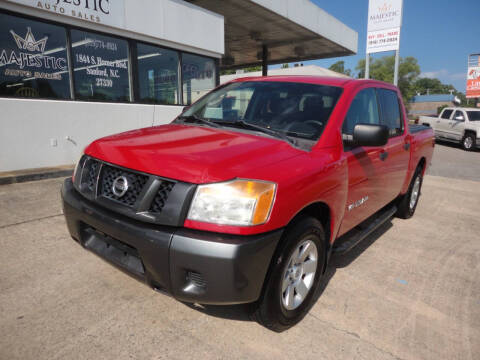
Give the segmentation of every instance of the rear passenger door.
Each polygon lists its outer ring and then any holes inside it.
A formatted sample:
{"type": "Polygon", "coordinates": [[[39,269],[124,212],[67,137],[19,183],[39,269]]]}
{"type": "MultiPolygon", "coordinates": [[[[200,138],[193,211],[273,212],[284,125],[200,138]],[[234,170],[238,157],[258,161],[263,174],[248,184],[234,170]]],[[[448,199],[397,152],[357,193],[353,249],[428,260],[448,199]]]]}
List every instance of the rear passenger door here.
{"type": "Polygon", "coordinates": [[[386,205],[397,197],[400,193],[406,178],[408,166],[410,158],[410,137],[406,136],[404,116],[397,92],[389,89],[379,88],[377,90],[378,101],[380,106],[380,123],[389,128],[389,139],[387,144],[383,148],[384,154],[382,161],[379,177],[380,186],[376,190],[382,200],[383,205],[386,205]]]}
{"type": "Polygon", "coordinates": [[[439,117],[436,121],[434,129],[435,129],[435,136],[437,137],[444,138],[448,138],[448,133],[450,124],[449,123],[453,113],[453,109],[444,109],[439,117]]]}

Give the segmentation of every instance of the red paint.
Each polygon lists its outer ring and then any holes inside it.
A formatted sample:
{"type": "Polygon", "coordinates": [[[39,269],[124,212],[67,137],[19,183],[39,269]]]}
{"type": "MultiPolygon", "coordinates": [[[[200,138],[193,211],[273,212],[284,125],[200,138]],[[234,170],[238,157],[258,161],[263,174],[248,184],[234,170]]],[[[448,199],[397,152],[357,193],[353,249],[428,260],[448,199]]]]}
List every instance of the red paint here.
{"type": "MultiPolygon", "coordinates": [[[[337,86],[344,89],[320,139],[310,152],[299,150],[280,140],[222,129],[172,124],[136,130],[99,139],[86,148],[86,154],[117,165],[160,176],[198,184],[224,181],[236,178],[258,179],[272,181],[278,184],[276,199],[269,219],[265,224],[251,227],[223,226],[187,220],[183,226],[195,229],[234,234],[257,234],[286,226],[296,214],[309,205],[318,202],[324,203],[330,208],[332,241],[387,204],[400,194],[406,192],[414,171],[422,157],[430,164],[433,152],[433,134],[431,130],[413,134],[409,133],[405,109],[402,103],[402,114],[405,130],[403,134],[392,139],[383,147],[356,148],[352,151],[344,152],[341,134],[341,127],[352,100],[359,90],[370,87],[385,88],[396,91],[401,99],[398,89],[390,84],[371,80],[356,80],[302,76],[250,77],[247,81],[266,81],[299,82],[337,86]],[[346,211],[348,204],[365,196],[369,197],[368,201],[355,211],[346,211]],[[379,161],[378,154],[383,151],[389,151],[387,161],[379,161]],[[410,150],[404,150],[404,143],[410,143],[410,150]]],[[[235,83],[248,79],[235,79],[235,83]]]]}

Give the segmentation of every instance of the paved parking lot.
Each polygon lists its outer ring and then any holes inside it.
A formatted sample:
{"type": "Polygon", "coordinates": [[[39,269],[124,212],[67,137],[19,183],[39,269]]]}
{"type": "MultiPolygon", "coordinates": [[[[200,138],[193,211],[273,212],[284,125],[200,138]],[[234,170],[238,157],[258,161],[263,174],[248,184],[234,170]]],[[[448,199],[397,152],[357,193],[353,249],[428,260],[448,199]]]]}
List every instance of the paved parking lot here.
{"type": "MultiPolygon", "coordinates": [[[[60,179],[0,186],[0,359],[204,359],[405,359],[480,359],[480,223],[479,218],[480,182],[458,179],[457,172],[439,163],[439,156],[471,156],[453,147],[437,146],[433,174],[425,178],[423,193],[415,217],[409,220],[394,219],[373,234],[348,255],[334,260],[329,269],[324,292],[311,311],[299,325],[281,334],[271,332],[249,320],[244,306],[200,308],[186,305],[154,291],[84,250],[69,238],[61,211],[59,195],[60,179]]],[[[480,153],[473,153],[474,166],[480,166],[480,153]]]]}

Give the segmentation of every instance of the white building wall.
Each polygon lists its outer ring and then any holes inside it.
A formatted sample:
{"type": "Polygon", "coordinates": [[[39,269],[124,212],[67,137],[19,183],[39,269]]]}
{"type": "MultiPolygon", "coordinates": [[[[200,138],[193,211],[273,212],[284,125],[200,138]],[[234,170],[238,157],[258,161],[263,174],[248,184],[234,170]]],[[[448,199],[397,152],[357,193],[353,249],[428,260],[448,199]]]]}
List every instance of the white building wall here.
{"type": "Polygon", "coordinates": [[[19,99],[0,98],[1,119],[0,138],[0,172],[7,171],[72,164],[76,161],[85,147],[94,140],[100,137],[133,129],[169,123],[181,112],[182,106],[174,106],[89,102],[19,99]]]}

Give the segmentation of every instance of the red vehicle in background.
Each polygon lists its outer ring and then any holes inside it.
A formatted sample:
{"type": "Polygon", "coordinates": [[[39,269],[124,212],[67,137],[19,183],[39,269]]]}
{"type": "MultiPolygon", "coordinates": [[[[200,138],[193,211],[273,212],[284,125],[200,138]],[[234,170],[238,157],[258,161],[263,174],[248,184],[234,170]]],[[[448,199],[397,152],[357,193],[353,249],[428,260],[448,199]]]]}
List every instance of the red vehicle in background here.
{"type": "Polygon", "coordinates": [[[270,329],[281,331],[300,321],[314,303],[314,295],[332,254],[346,252],[393,215],[408,219],[415,212],[425,171],[432,158],[434,139],[431,127],[408,126],[405,109],[398,88],[379,81],[296,76],[240,78],[217,88],[192,105],[169,125],[141,129],[99,139],[87,147],[75,170],[73,178],[65,181],[62,191],[64,211],[70,233],[81,245],[144,281],[153,288],[165,290],[181,301],[209,304],[254,303],[254,318],[270,329]]]}

